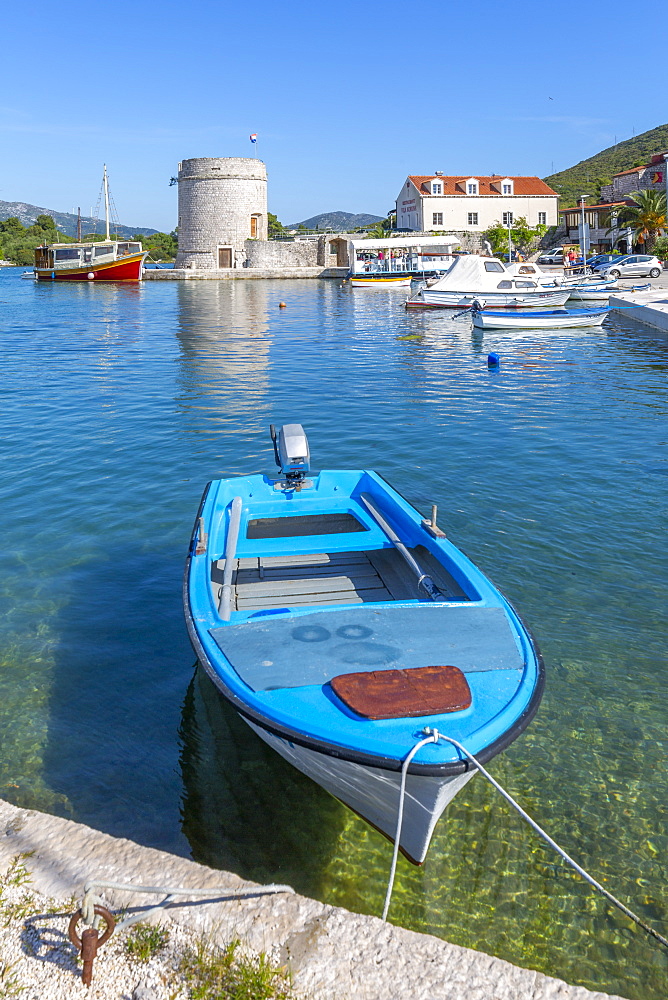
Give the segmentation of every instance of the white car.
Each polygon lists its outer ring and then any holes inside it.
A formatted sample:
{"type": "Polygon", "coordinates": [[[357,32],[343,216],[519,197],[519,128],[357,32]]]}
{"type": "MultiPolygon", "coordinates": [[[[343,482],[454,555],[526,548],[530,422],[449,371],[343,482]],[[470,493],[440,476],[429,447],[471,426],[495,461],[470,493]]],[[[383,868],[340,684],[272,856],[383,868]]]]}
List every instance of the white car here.
{"type": "Polygon", "coordinates": [[[538,265],[558,265],[563,263],[563,246],[554,248],[547,252],[540,255],[537,261],[538,265]]]}
{"type": "Polygon", "coordinates": [[[615,262],[603,272],[604,276],[612,278],[627,277],[650,277],[655,278],[659,277],[662,271],[662,263],[656,256],[640,255],[636,254],[627,256],[615,262]]]}

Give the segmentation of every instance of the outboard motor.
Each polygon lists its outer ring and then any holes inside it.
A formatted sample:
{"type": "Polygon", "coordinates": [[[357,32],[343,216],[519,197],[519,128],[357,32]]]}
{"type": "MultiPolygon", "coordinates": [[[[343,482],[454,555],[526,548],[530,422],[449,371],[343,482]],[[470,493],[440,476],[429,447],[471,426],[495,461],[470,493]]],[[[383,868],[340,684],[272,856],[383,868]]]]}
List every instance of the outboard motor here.
{"type": "Polygon", "coordinates": [[[289,485],[299,488],[310,469],[310,455],[308,441],[302,424],[282,424],[277,434],[274,425],[270,425],[270,432],[274,446],[276,462],[289,485]]]}

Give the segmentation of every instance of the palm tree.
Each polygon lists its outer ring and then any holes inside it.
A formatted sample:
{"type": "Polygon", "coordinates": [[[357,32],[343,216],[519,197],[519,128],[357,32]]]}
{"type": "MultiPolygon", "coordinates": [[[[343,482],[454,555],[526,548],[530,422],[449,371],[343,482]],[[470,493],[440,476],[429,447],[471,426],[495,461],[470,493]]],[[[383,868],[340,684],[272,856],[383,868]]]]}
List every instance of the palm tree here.
{"type": "Polygon", "coordinates": [[[380,239],[386,237],[390,231],[391,225],[391,221],[388,217],[375,224],[372,228],[366,230],[366,238],[380,239]]]}
{"type": "Polygon", "coordinates": [[[619,211],[617,217],[617,228],[632,227],[635,231],[635,238],[637,242],[643,244],[645,252],[651,253],[658,237],[663,233],[668,232],[667,203],[665,192],[645,190],[634,193],[630,197],[634,200],[635,205],[624,206],[619,211]]]}

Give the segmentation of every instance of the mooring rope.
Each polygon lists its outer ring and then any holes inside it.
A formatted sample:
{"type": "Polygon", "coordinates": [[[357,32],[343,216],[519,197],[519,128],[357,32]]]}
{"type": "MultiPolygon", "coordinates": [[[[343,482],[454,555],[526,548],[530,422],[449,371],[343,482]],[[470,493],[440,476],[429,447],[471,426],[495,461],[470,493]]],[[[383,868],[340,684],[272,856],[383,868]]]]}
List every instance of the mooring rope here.
{"type": "Polygon", "coordinates": [[[94,911],[94,907],[103,903],[102,899],[94,894],[96,889],[110,889],[143,893],[167,894],[165,899],[157,905],[126,918],[115,926],[117,930],[123,930],[161,910],[174,900],[177,895],[188,896],[210,896],[240,897],[284,893],[294,894],[295,890],[291,886],[276,884],[238,889],[232,889],[223,886],[202,888],[135,885],[107,881],[89,880],[84,885],[83,899],[80,909],[81,919],[90,926],[97,927],[99,920],[94,911]]]}
{"type": "Polygon", "coordinates": [[[664,947],[668,948],[668,939],[650,926],[605,888],[561,848],[493,777],[465,746],[453,738],[444,735],[437,730],[427,727],[422,731],[428,736],[413,747],[403,762],[397,828],[392,865],[382,919],[386,921],[394,880],[399,846],[398,842],[403,818],[403,801],[405,793],[405,782],[408,765],[417,751],[428,743],[443,740],[455,746],[480,772],[497,790],[518,813],[561,858],[567,862],[579,875],[610,902],[664,947]]]}
{"type": "Polygon", "coordinates": [[[413,746],[402,763],[396,833],[395,833],[393,854],[388,884],[382,916],[382,920],[386,921],[389,909],[396,871],[403,820],[406,778],[409,764],[417,752],[426,744],[438,741],[438,732],[431,733],[424,739],[413,746]]]}

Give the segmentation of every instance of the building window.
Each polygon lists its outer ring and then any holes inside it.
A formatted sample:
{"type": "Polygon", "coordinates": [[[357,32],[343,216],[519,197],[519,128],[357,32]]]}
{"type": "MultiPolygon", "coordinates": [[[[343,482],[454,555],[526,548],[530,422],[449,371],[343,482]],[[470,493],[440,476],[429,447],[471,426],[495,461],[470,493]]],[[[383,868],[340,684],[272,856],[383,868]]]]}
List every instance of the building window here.
{"type": "Polygon", "coordinates": [[[256,239],[259,237],[260,223],[261,217],[257,215],[252,215],[250,221],[250,239],[256,239]]]}
{"type": "Polygon", "coordinates": [[[547,213],[545,212],[538,212],[538,225],[546,225],[547,223],[547,213]]]}
{"type": "Polygon", "coordinates": [[[432,225],[436,226],[437,225],[443,225],[443,213],[438,213],[433,213],[432,218],[432,225]]]}
{"type": "Polygon", "coordinates": [[[510,184],[503,184],[503,189],[502,193],[505,195],[512,195],[512,185],[510,184]]]}
{"type": "Polygon", "coordinates": [[[442,184],[438,183],[433,183],[432,186],[432,194],[434,195],[438,195],[442,194],[442,184]]]}
{"type": "Polygon", "coordinates": [[[472,212],[468,214],[468,225],[474,226],[478,226],[478,212],[472,212]]]}
{"type": "Polygon", "coordinates": [[[513,221],[513,212],[503,212],[503,225],[506,226],[512,225],[513,221]]]}
{"type": "Polygon", "coordinates": [[[468,183],[467,188],[467,193],[470,195],[476,195],[478,192],[478,187],[476,183],[468,183]]]}

